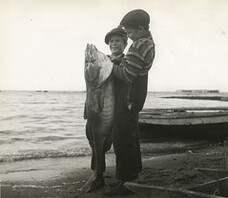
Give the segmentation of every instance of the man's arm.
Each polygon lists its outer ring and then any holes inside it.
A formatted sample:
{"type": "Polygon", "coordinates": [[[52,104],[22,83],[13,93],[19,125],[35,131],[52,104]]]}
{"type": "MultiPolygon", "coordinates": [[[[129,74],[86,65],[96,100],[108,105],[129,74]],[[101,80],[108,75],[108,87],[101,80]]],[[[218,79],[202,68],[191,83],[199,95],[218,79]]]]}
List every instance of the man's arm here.
{"type": "Polygon", "coordinates": [[[144,71],[145,67],[150,66],[151,66],[153,61],[154,55],[154,46],[153,42],[146,41],[142,40],[144,41],[139,41],[133,44],[129,49],[129,50],[126,55],[126,59],[123,59],[119,66],[114,64],[113,71],[114,75],[118,78],[122,80],[127,84],[131,84],[136,77],[141,73],[144,71]]]}

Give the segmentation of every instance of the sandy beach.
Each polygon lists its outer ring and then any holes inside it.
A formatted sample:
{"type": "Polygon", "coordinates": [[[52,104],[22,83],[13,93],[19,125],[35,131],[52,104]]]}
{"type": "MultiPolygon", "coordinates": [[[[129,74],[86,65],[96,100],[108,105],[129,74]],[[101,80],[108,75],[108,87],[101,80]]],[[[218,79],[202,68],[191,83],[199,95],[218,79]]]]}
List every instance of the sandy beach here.
{"type": "MultiPolygon", "coordinates": [[[[1,181],[1,198],[74,198],[79,197],[90,198],[100,198],[111,197],[104,195],[104,189],[92,193],[82,194],[79,189],[82,187],[91,174],[90,165],[90,157],[82,157],[80,158],[61,158],[21,161],[10,163],[5,163],[1,165],[0,175],[1,181]]],[[[200,147],[192,147],[191,151],[188,146],[184,152],[182,152],[152,156],[143,153],[143,170],[140,175],[139,182],[145,184],[151,184],[166,187],[170,187],[187,188],[193,185],[203,183],[214,179],[209,176],[204,175],[198,171],[194,170],[194,168],[204,167],[209,168],[225,168],[226,164],[225,162],[224,147],[223,142],[215,142],[217,143],[204,144],[200,147]]],[[[108,154],[106,158],[107,164],[107,170],[105,175],[106,189],[111,183],[115,182],[115,158],[113,154],[108,154]]],[[[134,195],[120,196],[121,197],[138,197],[135,193],[134,195]]]]}

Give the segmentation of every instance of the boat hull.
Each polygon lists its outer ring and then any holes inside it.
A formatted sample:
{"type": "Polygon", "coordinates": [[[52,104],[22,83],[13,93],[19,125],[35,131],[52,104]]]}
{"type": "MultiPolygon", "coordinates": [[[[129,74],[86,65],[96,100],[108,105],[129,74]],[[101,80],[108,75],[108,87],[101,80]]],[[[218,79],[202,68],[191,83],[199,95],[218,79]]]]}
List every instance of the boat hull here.
{"type": "Polygon", "coordinates": [[[185,109],[145,109],[140,113],[139,118],[139,122],[140,132],[141,136],[169,138],[194,138],[207,139],[216,137],[221,138],[228,137],[228,110],[218,109],[207,109],[203,108],[197,109],[185,109]]]}

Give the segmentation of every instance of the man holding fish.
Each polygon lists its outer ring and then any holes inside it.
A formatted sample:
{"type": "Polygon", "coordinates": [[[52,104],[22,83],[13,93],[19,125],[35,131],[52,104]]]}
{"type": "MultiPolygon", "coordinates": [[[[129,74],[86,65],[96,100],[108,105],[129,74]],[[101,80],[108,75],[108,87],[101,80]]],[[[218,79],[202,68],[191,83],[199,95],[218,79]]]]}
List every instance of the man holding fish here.
{"type": "MultiPolygon", "coordinates": [[[[124,58],[123,55],[123,50],[127,46],[123,44],[122,53],[118,54],[114,54],[117,47],[111,43],[115,41],[115,34],[111,33],[116,31],[115,29],[108,33],[105,38],[105,43],[110,45],[111,54],[110,58],[113,63],[112,66],[112,73],[111,78],[114,78],[115,95],[114,118],[112,128],[112,140],[116,157],[116,177],[118,181],[117,185],[113,188],[109,189],[105,194],[114,195],[126,194],[131,192],[124,187],[124,182],[136,180],[142,168],[141,156],[138,130],[138,113],[142,110],[147,94],[148,74],[153,62],[155,54],[155,47],[149,28],[150,18],[147,12],[140,9],[129,11],[124,17],[119,24],[126,30],[116,28],[123,32],[126,31],[127,35],[133,42],[124,58]]],[[[102,186],[105,183],[101,181],[102,185],[98,185],[91,190],[96,190],[102,186]]],[[[105,180],[99,179],[89,183],[93,185],[98,181],[105,180]]],[[[103,173],[99,174],[99,178],[103,178],[103,173]]],[[[89,110],[86,103],[87,115],[89,110]]],[[[96,145],[94,144],[90,144],[92,148],[96,145]]],[[[88,96],[88,89],[87,91],[87,98],[88,96]]],[[[94,134],[99,132],[94,132],[94,134]]],[[[88,138],[90,142],[92,141],[88,138]]]]}

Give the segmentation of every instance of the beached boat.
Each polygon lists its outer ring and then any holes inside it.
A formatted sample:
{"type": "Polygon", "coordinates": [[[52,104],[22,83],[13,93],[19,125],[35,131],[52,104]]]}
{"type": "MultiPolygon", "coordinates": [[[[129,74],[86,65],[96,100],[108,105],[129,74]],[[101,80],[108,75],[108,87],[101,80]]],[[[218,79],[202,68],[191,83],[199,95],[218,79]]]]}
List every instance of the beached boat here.
{"type": "Polygon", "coordinates": [[[222,98],[221,96],[221,101],[228,101],[228,97],[227,96],[223,96],[222,98]]]}
{"type": "Polygon", "coordinates": [[[212,179],[211,181],[203,183],[190,185],[188,188],[182,188],[166,187],[150,185],[143,184],[130,182],[126,182],[125,185],[128,189],[135,193],[137,193],[140,197],[145,198],[224,198],[228,196],[228,169],[220,169],[200,168],[199,168],[194,169],[203,173],[201,174],[209,175],[212,179]]]}
{"type": "Polygon", "coordinates": [[[125,185],[128,189],[135,193],[136,193],[142,198],[223,198],[227,197],[228,189],[228,177],[227,177],[212,181],[211,182],[195,186],[194,188],[188,189],[178,188],[174,188],[170,187],[170,188],[160,186],[156,186],[141,184],[129,182],[126,182],[125,185]]]}
{"type": "Polygon", "coordinates": [[[228,137],[228,107],[222,107],[220,108],[184,108],[162,109],[144,109],[140,112],[139,117],[140,131],[145,134],[149,134],[153,136],[161,136],[169,138],[176,137],[188,137],[186,138],[193,137],[201,138],[216,137],[214,136],[221,137],[228,137]]]}

